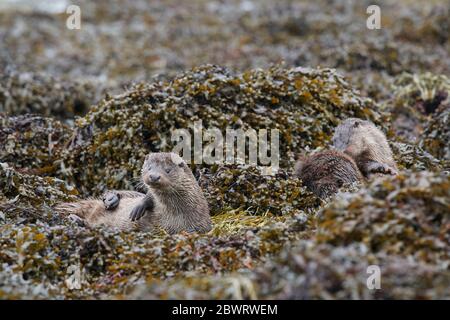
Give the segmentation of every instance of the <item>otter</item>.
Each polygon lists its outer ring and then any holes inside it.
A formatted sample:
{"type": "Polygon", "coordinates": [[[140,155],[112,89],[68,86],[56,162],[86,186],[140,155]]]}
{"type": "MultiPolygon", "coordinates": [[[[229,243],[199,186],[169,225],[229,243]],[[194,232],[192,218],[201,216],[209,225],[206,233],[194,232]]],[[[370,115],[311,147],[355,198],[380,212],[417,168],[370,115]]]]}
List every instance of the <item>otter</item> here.
{"type": "Polygon", "coordinates": [[[347,184],[365,181],[358,167],[352,158],[342,152],[335,150],[327,150],[305,157],[301,157],[297,162],[295,166],[295,175],[299,177],[307,188],[319,197],[323,199],[337,193],[338,189],[347,184]]]}
{"type": "Polygon", "coordinates": [[[85,220],[88,225],[104,225],[117,227],[123,230],[137,229],[142,230],[151,230],[156,226],[161,227],[170,234],[178,233],[183,231],[204,233],[211,230],[211,221],[209,213],[209,207],[203,193],[190,169],[181,157],[173,153],[152,153],[146,156],[141,173],[142,182],[149,188],[147,194],[131,191],[107,191],[102,199],[93,199],[83,200],[73,203],[64,203],[57,206],[55,210],[68,214],[74,214],[85,220]]]}
{"type": "Polygon", "coordinates": [[[333,146],[335,149],[343,152],[353,158],[364,177],[368,178],[372,175],[387,174],[394,175],[398,174],[397,166],[393,158],[391,149],[383,132],[375,126],[372,122],[356,118],[348,118],[337,127],[332,138],[333,146]]]}
{"type": "Polygon", "coordinates": [[[156,227],[156,223],[152,218],[142,219],[138,221],[130,219],[130,211],[135,207],[145,198],[145,194],[133,191],[107,191],[102,198],[91,198],[74,202],[57,204],[54,208],[57,212],[66,215],[70,219],[81,225],[98,226],[100,225],[117,228],[121,230],[140,230],[147,231],[152,230],[156,227]],[[123,199],[119,206],[117,203],[118,199],[123,199]]]}

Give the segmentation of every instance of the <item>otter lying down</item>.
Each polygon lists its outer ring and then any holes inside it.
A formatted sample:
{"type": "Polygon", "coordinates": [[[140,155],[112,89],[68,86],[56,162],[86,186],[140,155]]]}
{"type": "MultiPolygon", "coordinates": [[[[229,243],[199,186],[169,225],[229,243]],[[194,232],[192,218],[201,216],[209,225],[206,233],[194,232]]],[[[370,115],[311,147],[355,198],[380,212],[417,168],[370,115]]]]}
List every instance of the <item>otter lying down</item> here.
{"type": "Polygon", "coordinates": [[[122,230],[151,230],[157,226],[161,227],[167,232],[172,234],[184,231],[205,233],[212,229],[208,205],[203,193],[190,169],[181,157],[173,153],[152,153],[147,155],[141,173],[142,180],[148,188],[147,194],[131,191],[112,191],[106,192],[102,199],[90,199],[69,203],[61,203],[56,206],[55,210],[66,215],[73,215],[82,219],[86,224],[91,226],[104,225],[118,228],[122,230]]]}

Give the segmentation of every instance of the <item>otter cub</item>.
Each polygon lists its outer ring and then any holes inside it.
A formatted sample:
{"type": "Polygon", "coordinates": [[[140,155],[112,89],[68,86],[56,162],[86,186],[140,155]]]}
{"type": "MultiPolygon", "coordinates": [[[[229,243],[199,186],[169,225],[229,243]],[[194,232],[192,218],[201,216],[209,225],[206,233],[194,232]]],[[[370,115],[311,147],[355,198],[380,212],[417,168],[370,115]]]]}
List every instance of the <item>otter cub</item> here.
{"type": "Polygon", "coordinates": [[[295,166],[295,173],[303,182],[308,189],[321,198],[326,198],[337,192],[339,188],[345,184],[349,184],[355,182],[362,182],[364,179],[353,159],[341,152],[334,150],[329,150],[316,153],[310,156],[299,159],[295,166]]]}
{"type": "Polygon", "coordinates": [[[393,158],[392,153],[386,138],[382,131],[377,128],[372,122],[355,118],[349,118],[340,124],[336,129],[332,139],[334,148],[347,154],[352,157],[365,177],[369,177],[373,174],[388,174],[395,175],[398,173],[396,164],[393,158]]]}
{"type": "Polygon", "coordinates": [[[136,229],[147,230],[158,225],[171,234],[183,231],[192,232],[208,232],[211,228],[211,223],[208,204],[196,180],[187,164],[177,155],[173,153],[152,153],[146,156],[142,171],[142,179],[149,190],[146,195],[129,191],[111,191],[106,193],[103,200],[86,200],[60,205],[56,210],[68,213],[73,213],[86,219],[89,224],[94,225],[103,224],[116,226],[122,229],[136,229]],[[77,210],[67,210],[68,206],[77,210]]]}
{"type": "MultiPolygon", "coordinates": [[[[142,170],[142,180],[149,189],[148,193],[135,205],[130,214],[131,221],[139,221],[145,214],[149,212],[157,218],[158,224],[164,228],[168,233],[175,233],[185,230],[191,232],[208,232],[211,228],[211,222],[209,214],[209,207],[201,189],[191,171],[182,158],[173,153],[151,153],[146,158],[142,170]]],[[[109,204],[105,202],[105,206],[109,206],[114,208],[120,203],[122,197],[120,195],[116,197],[112,197],[109,204]]]]}

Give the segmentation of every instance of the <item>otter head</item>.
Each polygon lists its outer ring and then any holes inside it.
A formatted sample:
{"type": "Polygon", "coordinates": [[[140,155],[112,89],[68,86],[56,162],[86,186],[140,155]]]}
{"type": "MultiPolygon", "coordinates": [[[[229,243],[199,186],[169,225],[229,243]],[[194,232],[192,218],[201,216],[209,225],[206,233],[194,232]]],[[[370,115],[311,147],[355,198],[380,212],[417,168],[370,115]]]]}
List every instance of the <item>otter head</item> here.
{"type": "Polygon", "coordinates": [[[190,170],[183,159],[176,154],[172,153],[151,153],[146,156],[142,171],[142,180],[150,188],[158,190],[176,189],[177,186],[182,179],[186,179],[186,170],[190,170]]]}
{"type": "Polygon", "coordinates": [[[332,143],[334,148],[338,150],[344,151],[348,145],[355,129],[366,123],[367,121],[361,119],[355,118],[348,118],[339,125],[336,129],[334,134],[332,138],[332,143]]]}
{"type": "Polygon", "coordinates": [[[335,194],[339,191],[339,188],[343,187],[344,183],[345,182],[341,179],[337,177],[333,176],[328,176],[330,177],[325,177],[313,183],[312,190],[314,190],[313,192],[321,198],[324,199],[331,196],[335,194]]]}

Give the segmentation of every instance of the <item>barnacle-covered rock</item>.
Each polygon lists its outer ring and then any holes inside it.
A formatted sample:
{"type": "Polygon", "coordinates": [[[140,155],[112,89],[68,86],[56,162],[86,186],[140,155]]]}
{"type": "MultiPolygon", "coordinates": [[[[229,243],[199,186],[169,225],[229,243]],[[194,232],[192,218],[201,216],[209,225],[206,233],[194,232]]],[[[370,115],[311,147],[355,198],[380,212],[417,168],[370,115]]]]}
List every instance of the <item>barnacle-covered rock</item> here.
{"type": "Polygon", "coordinates": [[[42,174],[54,171],[53,164],[64,145],[70,137],[72,132],[70,128],[56,120],[33,115],[26,115],[10,117],[0,113],[0,162],[4,162],[17,169],[24,171],[42,174]]]}
{"type": "Polygon", "coordinates": [[[376,252],[381,251],[396,255],[411,255],[424,260],[433,262],[442,261],[450,261],[450,253],[448,249],[450,245],[450,176],[444,173],[433,173],[425,171],[416,173],[405,172],[396,177],[388,177],[372,181],[369,186],[356,193],[337,198],[321,210],[317,237],[318,241],[329,243],[337,246],[360,242],[367,246],[370,250],[376,252]]]}
{"type": "Polygon", "coordinates": [[[131,188],[131,178],[138,176],[144,155],[150,151],[166,151],[176,144],[170,139],[175,129],[188,129],[201,119],[203,128],[217,128],[225,134],[225,129],[280,129],[280,161],[282,166],[290,166],[294,159],[294,154],[306,148],[315,148],[323,145],[332,135],[334,126],[342,119],[351,116],[365,118],[379,123],[380,118],[370,100],[361,98],[334,70],[301,68],[288,69],[273,67],[267,70],[253,70],[242,73],[234,73],[229,69],[208,65],[181,74],[170,81],[137,86],[123,94],[101,101],[83,118],[76,120],[75,135],[60,164],[65,170],[60,176],[74,181],[83,193],[99,192],[107,188],[131,188]]]}
{"type": "Polygon", "coordinates": [[[244,210],[251,214],[255,214],[260,215],[269,213],[277,215],[298,213],[305,210],[315,208],[322,202],[310,192],[302,185],[301,181],[290,174],[281,169],[275,175],[262,175],[260,171],[257,167],[245,165],[232,165],[230,166],[218,166],[202,169],[199,182],[204,191],[213,214],[220,213],[227,210],[244,210]]]}

